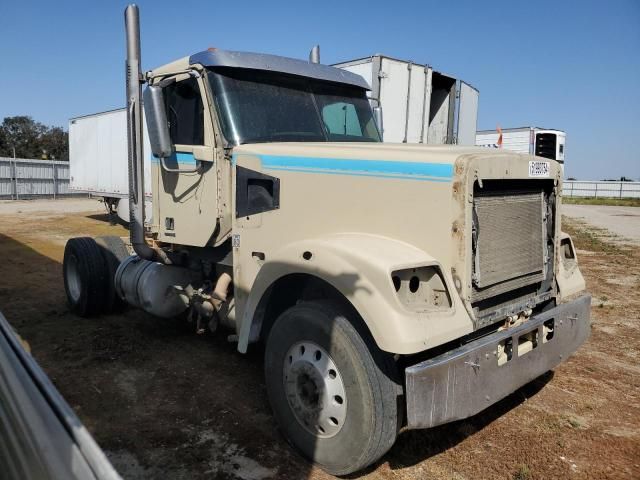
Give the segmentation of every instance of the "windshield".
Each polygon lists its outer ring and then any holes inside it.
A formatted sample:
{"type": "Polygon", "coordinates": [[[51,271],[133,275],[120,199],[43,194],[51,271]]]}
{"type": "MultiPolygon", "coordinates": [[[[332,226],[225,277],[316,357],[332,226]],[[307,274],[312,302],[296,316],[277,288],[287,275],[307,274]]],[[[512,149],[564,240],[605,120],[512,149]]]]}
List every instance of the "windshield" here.
{"type": "Polygon", "coordinates": [[[380,138],[365,91],[353,86],[325,82],[311,78],[290,76],[280,73],[246,69],[219,68],[209,71],[208,76],[220,117],[222,130],[227,141],[233,144],[276,142],[379,142],[380,138]]]}

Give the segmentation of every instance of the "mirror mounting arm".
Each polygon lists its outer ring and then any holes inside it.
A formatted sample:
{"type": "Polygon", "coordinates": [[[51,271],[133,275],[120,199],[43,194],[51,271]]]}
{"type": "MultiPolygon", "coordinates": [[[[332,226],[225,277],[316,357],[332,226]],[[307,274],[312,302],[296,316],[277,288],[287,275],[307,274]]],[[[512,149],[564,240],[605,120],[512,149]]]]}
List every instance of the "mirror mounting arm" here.
{"type": "Polygon", "coordinates": [[[201,165],[196,165],[196,167],[187,169],[176,168],[168,167],[165,162],[166,158],[164,157],[160,157],[160,164],[163,169],[167,172],[172,173],[196,173],[200,171],[201,171],[201,165]]]}

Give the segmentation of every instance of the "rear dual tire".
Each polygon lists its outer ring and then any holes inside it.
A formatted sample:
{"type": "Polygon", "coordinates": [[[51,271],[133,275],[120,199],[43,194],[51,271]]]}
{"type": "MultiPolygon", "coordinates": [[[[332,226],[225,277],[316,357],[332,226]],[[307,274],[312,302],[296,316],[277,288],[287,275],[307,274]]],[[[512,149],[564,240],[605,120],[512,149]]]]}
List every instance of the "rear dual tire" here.
{"type": "Polygon", "coordinates": [[[122,309],[124,305],[122,301],[115,292],[114,280],[115,272],[119,264],[128,254],[123,241],[118,237],[99,237],[95,239],[87,237],[70,238],[65,247],[63,263],[63,273],[65,290],[68,304],[71,311],[79,316],[88,317],[104,313],[111,313],[122,309]]]}
{"type": "Polygon", "coordinates": [[[104,301],[103,313],[113,313],[122,311],[126,305],[116,292],[114,279],[116,271],[122,261],[129,257],[129,253],[124,243],[120,237],[112,236],[102,236],[95,239],[99,247],[107,269],[107,278],[104,301]]]}

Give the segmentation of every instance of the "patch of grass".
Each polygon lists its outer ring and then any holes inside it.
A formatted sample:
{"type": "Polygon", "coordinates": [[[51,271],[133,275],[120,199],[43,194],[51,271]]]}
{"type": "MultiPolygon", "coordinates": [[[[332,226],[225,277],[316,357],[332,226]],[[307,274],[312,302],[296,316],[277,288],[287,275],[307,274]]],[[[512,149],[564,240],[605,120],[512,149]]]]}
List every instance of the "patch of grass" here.
{"type": "Polygon", "coordinates": [[[512,477],[513,480],[529,480],[531,477],[531,471],[529,467],[525,464],[521,464],[514,473],[512,477]]]}
{"type": "Polygon", "coordinates": [[[558,433],[563,429],[565,425],[562,418],[558,418],[557,416],[550,415],[545,417],[537,423],[537,427],[540,432],[547,433],[558,433]]]}
{"type": "Polygon", "coordinates": [[[640,198],[609,198],[577,197],[562,197],[562,203],[565,204],[596,205],[615,206],[625,206],[640,207],[640,198]]]}
{"type": "Polygon", "coordinates": [[[574,418],[570,418],[567,420],[570,426],[574,428],[579,428],[583,427],[583,424],[578,420],[574,418]]]}
{"type": "Polygon", "coordinates": [[[553,419],[554,428],[558,431],[565,429],[569,427],[576,429],[582,429],[587,427],[586,422],[582,418],[572,415],[562,414],[557,417],[553,419]]]}
{"type": "Polygon", "coordinates": [[[562,230],[571,236],[576,248],[595,252],[610,253],[621,253],[623,249],[608,240],[612,235],[607,230],[595,227],[575,219],[568,219],[565,215],[562,218],[562,230]]]}

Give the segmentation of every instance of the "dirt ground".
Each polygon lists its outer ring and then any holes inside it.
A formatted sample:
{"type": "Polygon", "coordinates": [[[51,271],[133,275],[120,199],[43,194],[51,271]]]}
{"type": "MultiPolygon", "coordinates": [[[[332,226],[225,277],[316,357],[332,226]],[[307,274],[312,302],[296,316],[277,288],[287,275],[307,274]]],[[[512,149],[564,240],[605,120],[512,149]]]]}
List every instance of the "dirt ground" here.
{"type": "MultiPolygon", "coordinates": [[[[197,336],[190,327],[175,321],[158,320],[138,311],[92,319],[81,319],[70,314],[65,303],[61,264],[65,241],[71,236],[126,235],[123,227],[110,225],[98,204],[87,203],[86,212],[58,210],[38,213],[38,209],[0,210],[0,246],[3,253],[0,271],[0,310],[29,343],[35,357],[125,478],[294,479],[325,479],[330,477],[309,465],[290,449],[278,432],[267,402],[262,372],[262,353],[256,347],[246,356],[241,356],[223,334],[197,336]]],[[[589,342],[564,364],[471,419],[425,431],[403,432],[390,452],[357,479],[589,479],[640,478],[640,249],[610,242],[606,232],[569,220],[565,229],[574,235],[581,267],[593,297],[593,327],[589,342]]]]}

